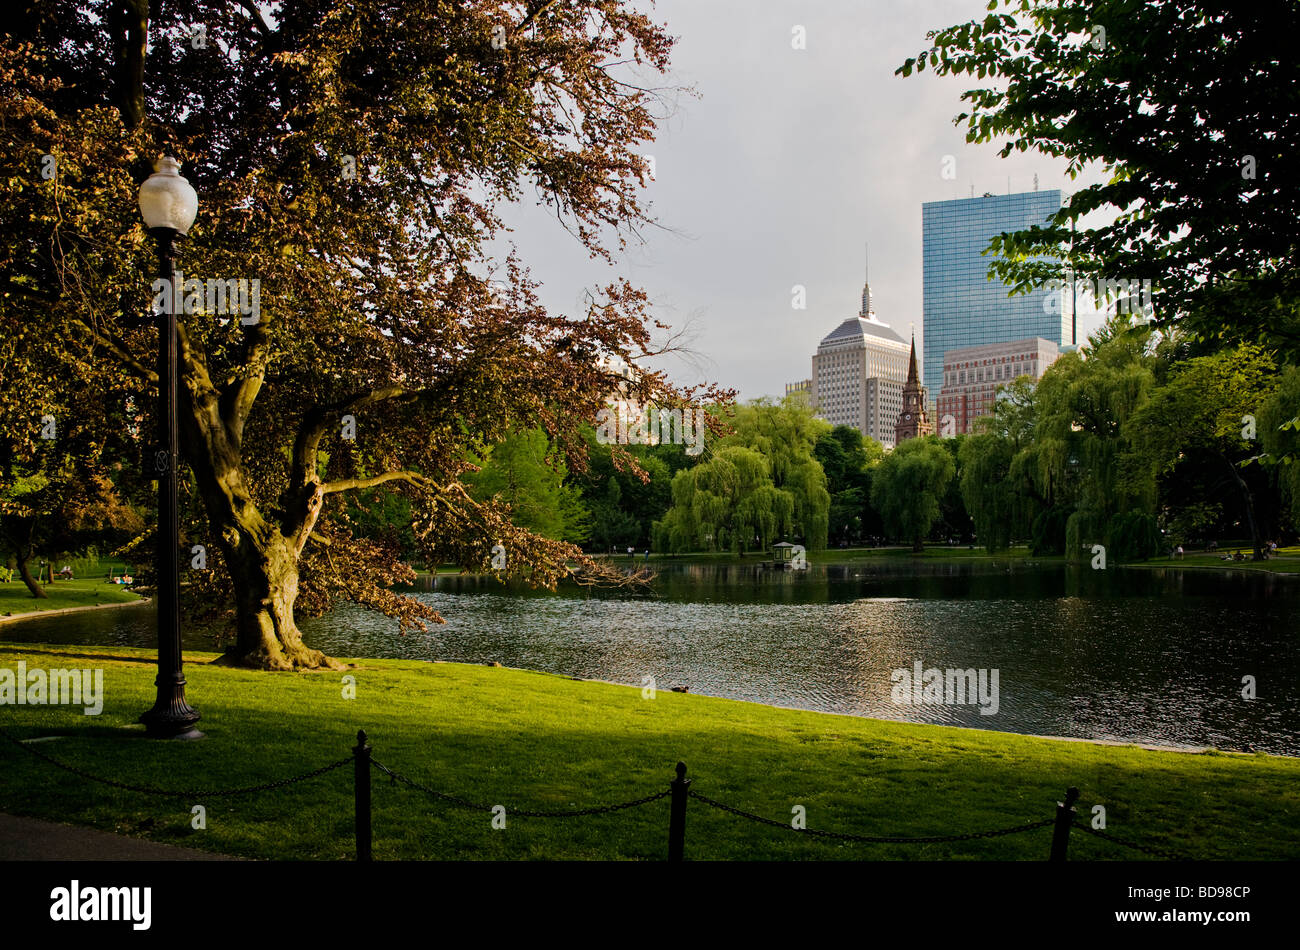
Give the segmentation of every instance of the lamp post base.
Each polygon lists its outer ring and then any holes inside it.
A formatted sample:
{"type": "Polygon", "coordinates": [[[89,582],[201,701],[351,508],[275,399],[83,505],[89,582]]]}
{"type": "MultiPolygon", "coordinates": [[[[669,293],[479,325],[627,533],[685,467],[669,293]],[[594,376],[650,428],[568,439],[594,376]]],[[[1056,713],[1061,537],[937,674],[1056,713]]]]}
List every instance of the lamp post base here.
{"type": "Polygon", "coordinates": [[[201,717],[198,711],[189,706],[182,695],[165,701],[160,697],[154,707],[140,716],[139,721],[146,725],[146,735],[151,738],[188,740],[204,738],[204,734],[194,727],[201,717]]]}

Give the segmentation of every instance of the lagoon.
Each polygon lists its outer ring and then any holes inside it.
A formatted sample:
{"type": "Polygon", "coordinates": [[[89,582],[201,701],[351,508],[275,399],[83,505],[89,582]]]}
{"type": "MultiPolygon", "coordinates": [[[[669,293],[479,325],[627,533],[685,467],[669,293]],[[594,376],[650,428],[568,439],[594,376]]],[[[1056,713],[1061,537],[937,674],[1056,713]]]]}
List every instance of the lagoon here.
{"type": "MultiPolygon", "coordinates": [[[[806,572],[770,572],[748,564],[657,563],[656,598],[634,599],[563,588],[556,594],[504,587],[488,577],[427,575],[416,594],[438,608],[448,623],[401,635],[395,621],[352,607],[301,623],[307,642],[333,655],[491,663],[660,690],[674,689],[823,712],[1053,736],[1300,755],[1300,577],[1255,572],[1149,567],[1099,570],[1019,559],[891,560],[812,564],[806,572]],[[926,669],[996,673],[999,695],[994,704],[899,701],[897,672],[919,665],[926,669]],[[1246,677],[1253,677],[1254,699],[1242,694],[1246,677]]],[[[149,646],[154,642],[152,609],[145,607],[39,619],[5,626],[4,640],[149,646]]],[[[211,641],[191,633],[187,648],[212,649],[211,641]]]]}

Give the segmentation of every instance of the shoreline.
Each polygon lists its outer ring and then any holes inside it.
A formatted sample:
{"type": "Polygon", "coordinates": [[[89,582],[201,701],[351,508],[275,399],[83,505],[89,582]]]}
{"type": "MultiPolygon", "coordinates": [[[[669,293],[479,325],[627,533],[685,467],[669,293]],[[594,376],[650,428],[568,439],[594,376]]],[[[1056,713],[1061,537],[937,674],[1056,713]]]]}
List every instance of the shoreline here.
{"type": "MultiPolygon", "coordinates": [[[[856,567],[875,563],[996,562],[1020,562],[1032,567],[1055,565],[1071,566],[1062,555],[1033,556],[1024,552],[976,553],[953,553],[947,549],[935,548],[935,553],[926,552],[919,554],[901,549],[868,549],[874,552],[856,556],[826,557],[829,551],[809,553],[809,564],[824,567],[856,567]]],[[[1167,569],[1262,574],[1281,577],[1300,577],[1300,559],[1284,557],[1289,563],[1282,569],[1263,566],[1266,562],[1245,561],[1214,563],[1191,563],[1161,558],[1156,559],[1116,563],[1108,569],[1133,569],[1146,570],[1167,569]]],[[[638,556],[634,563],[639,566],[661,567],[670,565],[701,566],[756,567],[765,560],[760,553],[751,558],[741,558],[725,553],[698,554],[654,555],[648,563],[638,556]]],[[[437,572],[416,570],[417,578],[463,576],[483,578],[496,576],[489,572],[464,571],[440,568],[437,572]]],[[[610,560],[615,567],[630,563],[616,556],[610,560]]],[[[1086,560],[1072,566],[1086,567],[1086,560]]]]}
{"type": "MultiPolygon", "coordinates": [[[[1300,755],[1289,755],[1285,753],[1229,750],[1207,745],[1166,745],[1133,740],[1103,739],[1053,735],[984,728],[955,724],[884,718],[829,710],[812,709],[691,691],[679,695],[691,695],[713,700],[738,703],[793,712],[846,718],[895,725],[956,729],[981,734],[993,734],[999,736],[1014,736],[1052,741],[1082,743],[1100,746],[1143,749],[1149,751],[1251,757],[1260,755],[1287,760],[1300,759],[1300,755]]],[[[470,667],[484,667],[554,677],[582,683],[596,683],[640,691],[645,687],[597,678],[587,678],[549,671],[507,666],[490,662],[474,663],[440,660],[408,660],[394,659],[390,662],[426,663],[470,667]]],[[[346,661],[360,665],[366,660],[389,659],[348,657],[346,661]]],[[[656,693],[673,691],[656,688],[656,693]]]]}
{"type": "MultiPolygon", "coordinates": [[[[1300,760],[1300,755],[1262,751],[1239,751],[1204,745],[1170,745],[1131,740],[1091,738],[980,728],[966,725],[886,718],[830,710],[812,709],[687,690],[677,695],[701,697],[710,700],[818,716],[829,716],[890,725],[962,730],[974,734],[990,734],[996,737],[1016,737],[1118,748],[1134,748],[1152,752],[1249,757],[1263,756],[1285,760],[1300,760]]],[[[349,664],[352,670],[364,670],[367,663],[433,664],[473,669],[499,669],[583,683],[592,683],[639,691],[644,687],[604,679],[583,677],[543,670],[509,666],[492,661],[474,662],[404,658],[350,656],[333,658],[349,664]]],[[[2,650],[27,650],[56,653],[72,648],[87,648],[88,644],[25,643],[0,640],[2,650]]],[[[186,664],[208,665],[222,654],[211,651],[182,650],[186,664]]],[[[92,645],[104,648],[150,655],[148,648],[112,645],[92,645]]],[[[676,692],[669,687],[655,692],[676,692]]],[[[103,605],[104,606],[135,606],[135,604],[103,605]]]]}
{"type": "Polygon", "coordinates": [[[0,616],[0,626],[9,623],[32,619],[50,617],[97,610],[134,607],[150,603],[153,598],[143,597],[135,601],[104,604],[93,604],[74,607],[45,610],[39,609],[6,616],[0,616]]]}

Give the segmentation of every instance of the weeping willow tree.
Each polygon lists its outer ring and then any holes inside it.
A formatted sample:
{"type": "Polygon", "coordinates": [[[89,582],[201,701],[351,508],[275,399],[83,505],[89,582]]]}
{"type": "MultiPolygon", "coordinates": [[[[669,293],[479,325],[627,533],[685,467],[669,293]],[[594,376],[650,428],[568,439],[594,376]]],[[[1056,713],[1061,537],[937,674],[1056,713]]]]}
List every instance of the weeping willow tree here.
{"type": "Polygon", "coordinates": [[[1292,523],[1300,529],[1300,367],[1287,367],[1281,375],[1277,390],[1259,411],[1259,435],[1265,454],[1260,460],[1278,467],[1279,482],[1290,499],[1292,523]]]}
{"type": "Polygon", "coordinates": [[[1024,464],[1017,464],[1019,456],[1033,443],[1036,409],[1034,386],[1027,377],[1021,377],[1002,389],[990,415],[977,421],[977,432],[967,437],[960,447],[960,489],[963,502],[974,523],[977,535],[990,553],[1008,549],[1015,539],[1029,535],[1034,518],[1048,502],[1026,475],[1024,464]]]}
{"type": "Polygon", "coordinates": [[[695,550],[728,550],[742,555],[753,546],[763,550],[780,535],[789,532],[796,506],[792,493],[775,487],[771,475],[772,466],[766,457],[753,449],[733,445],[720,448],[709,461],[677,473],[672,482],[673,505],[663,520],[654,524],[655,547],[678,553],[695,550]]]}
{"type": "Polygon", "coordinates": [[[1134,536],[1133,519],[1154,519],[1156,483],[1149,467],[1137,463],[1125,426],[1148,399],[1155,380],[1153,372],[1154,357],[1148,351],[1152,331],[1146,326],[1130,326],[1127,317],[1113,319],[1091,338],[1086,359],[1076,353],[1066,353],[1044,374],[1036,392],[1036,428],[1034,445],[1025,451],[1032,457],[1032,476],[1042,492],[1055,503],[1072,509],[1065,526],[1065,549],[1068,558],[1079,559],[1085,546],[1100,543],[1113,548],[1112,527],[1127,537],[1134,536]]]}
{"type": "Polygon", "coordinates": [[[723,442],[728,446],[742,446],[758,452],[769,462],[772,486],[789,494],[794,507],[790,527],[791,533],[802,539],[808,550],[821,550],[826,547],[829,528],[830,499],[825,472],[814,454],[818,440],[833,429],[829,424],[815,415],[808,401],[799,394],[792,394],[779,403],[760,398],[738,408],[731,422],[732,432],[723,442]]]}
{"type": "Polygon", "coordinates": [[[905,440],[883,459],[873,477],[871,502],[880,513],[888,534],[911,543],[915,552],[923,552],[925,538],[940,515],[940,501],[955,473],[955,464],[951,455],[934,435],[905,440]]]}

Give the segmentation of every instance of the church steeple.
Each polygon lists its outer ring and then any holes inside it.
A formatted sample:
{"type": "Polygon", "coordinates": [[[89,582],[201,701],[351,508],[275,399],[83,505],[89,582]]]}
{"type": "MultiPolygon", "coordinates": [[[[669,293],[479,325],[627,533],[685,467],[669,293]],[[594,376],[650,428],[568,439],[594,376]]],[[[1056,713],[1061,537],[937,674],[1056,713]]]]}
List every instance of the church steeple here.
{"type": "Polygon", "coordinates": [[[902,390],[903,411],[899,415],[895,428],[895,445],[900,444],[907,439],[933,433],[933,427],[926,413],[927,392],[925,388],[920,386],[915,347],[915,335],[913,331],[911,339],[908,376],[902,390]]]}
{"type": "Polygon", "coordinates": [[[869,244],[868,247],[868,258],[865,262],[867,266],[864,269],[864,283],[861,306],[859,317],[865,319],[874,320],[874,311],[869,284],[869,244]]]}

